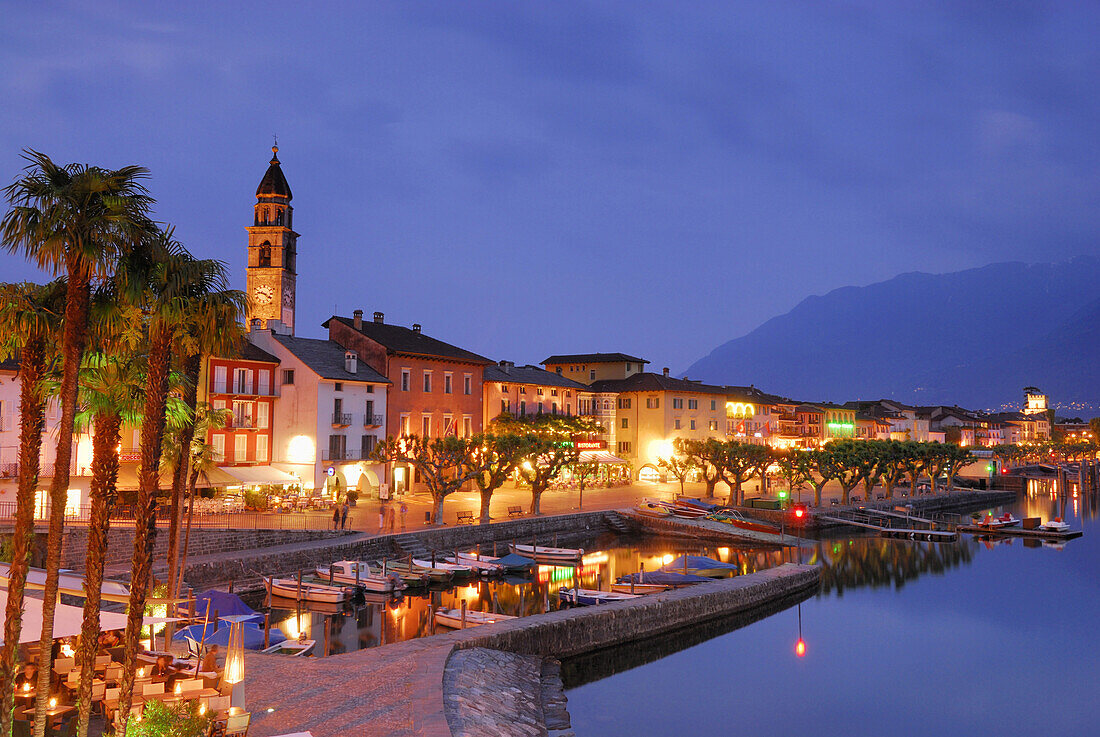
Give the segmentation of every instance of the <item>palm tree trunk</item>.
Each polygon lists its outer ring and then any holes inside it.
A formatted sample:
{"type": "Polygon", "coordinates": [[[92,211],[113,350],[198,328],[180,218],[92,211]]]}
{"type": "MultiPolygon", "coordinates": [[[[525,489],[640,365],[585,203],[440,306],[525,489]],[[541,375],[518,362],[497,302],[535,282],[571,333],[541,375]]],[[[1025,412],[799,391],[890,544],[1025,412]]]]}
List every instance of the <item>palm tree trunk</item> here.
{"type": "Polygon", "coordinates": [[[194,505],[196,488],[199,471],[192,468],[189,479],[188,498],[188,515],[180,558],[178,566],[179,568],[177,576],[177,588],[181,587],[186,569],[186,562],[189,549],[189,545],[191,530],[194,514],[194,505]]]}
{"type": "Polygon", "coordinates": [[[161,329],[151,335],[147,383],[141,431],[141,461],[137,512],[135,518],[134,547],[131,571],[130,596],[124,642],[125,650],[123,677],[120,687],[118,709],[121,733],[125,734],[132,700],[136,665],[136,658],[150,578],[156,531],[155,513],[159,488],[159,467],[165,423],[165,414],[171,353],[170,331],[161,329]]]}
{"type": "Polygon", "coordinates": [[[50,510],[49,531],[43,599],[38,680],[34,716],[34,737],[44,737],[53,662],[52,653],[54,616],[57,603],[65,509],[68,493],[78,395],[78,376],[86,343],[90,304],[90,283],[74,255],[67,264],[69,277],[65,308],[62,353],[63,359],[60,393],[61,415],[58,430],[53,479],[50,490],[50,510]]]}
{"type": "Polygon", "coordinates": [[[91,511],[88,534],[85,586],[86,597],[84,602],[82,627],[76,657],[81,670],[77,700],[78,715],[77,730],[78,737],[87,737],[91,704],[91,688],[94,674],[100,624],[101,589],[102,585],[111,509],[115,494],[119,464],[116,449],[120,440],[121,418],[118,413],[104,413],[96,416],[94,424],[91,494],[91,511]]]}
{"type": "Polygon", "coordinates": [[[180,430],[180,445],[173,478],[169,535],[169,542],[167,554],[168,586],[167,598],[174,599],[178,591],[177,564],[180,530],[182,519],[182,498],[187,477],[191,446],[195,432],[195,417],[199,376],[202,357],[200,353],[186,357],[184,370],[186,382],[184,386],[183,399],[189,414],[186,426],[180,430]]]}
{"type": "Polygon", "coordinates": [[[11,735],[14,691],[15,656],[20,638],[25,583],[28,571],[30,548],[34,535],[34,502],[40,467],[40,454],[45,423],[45,410],[46,400],[42,388],[42,381],[46,372],[46,348],[43,340],[28,340],[23,348],[20,367],[20,446],[16,510],[4,627],[3,645],[0,649],[0,691],[3,695],[0,707],[0,735],[11,735]]]}

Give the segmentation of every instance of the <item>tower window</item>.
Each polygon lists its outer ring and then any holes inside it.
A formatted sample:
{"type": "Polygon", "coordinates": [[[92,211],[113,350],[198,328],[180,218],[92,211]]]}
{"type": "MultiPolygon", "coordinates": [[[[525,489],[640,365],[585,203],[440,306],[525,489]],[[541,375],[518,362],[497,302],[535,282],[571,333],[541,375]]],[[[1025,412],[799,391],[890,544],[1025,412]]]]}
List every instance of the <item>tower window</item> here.
{"type": "Polygon", "coordinates": [[[269,243],[265,241],[260,247],[259,254],[258,266],[263,267],[271,267],[271,247],[269,243]]]}

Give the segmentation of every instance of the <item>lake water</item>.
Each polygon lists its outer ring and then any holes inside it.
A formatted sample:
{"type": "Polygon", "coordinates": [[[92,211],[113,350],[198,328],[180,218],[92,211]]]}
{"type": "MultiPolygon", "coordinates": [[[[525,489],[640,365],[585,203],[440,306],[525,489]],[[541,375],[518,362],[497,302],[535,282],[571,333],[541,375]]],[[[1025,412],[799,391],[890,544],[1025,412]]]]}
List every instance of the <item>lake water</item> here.
{"type": "Polygon", "coordinates": [[[577,737],[638,737],[656,735],[878,736],[937,735],[1100,735],[1100,534],[1095,497],[1057,499],[1035,486],[1022,502],[1006,507],[1020,516],[1063,517],[1086,534],[1061,546],[1025,546],[1022,540],[987,544],[968,536],[952,545],[848,537],[821,541],[810,558],[826,567],[823,589],[816,597],[730,632],[739,622],[710,624],[702,633],[685,632],[663,639],[648,656],[643,643],[627,653],[611,651],[564,665],[569,710],[577,737]],[[794,652],[800,628],[807,650],[802,658],[794,652]]]}
{"type": "Polygon", "coordinates": [[[656,537],[628,539],[611,534],[576,543],[586,551],[580,568],[539,566],[532,576],[470,582],[450,587],[435,587],[427,591],[406,590],[405,595],[397,598],[370,593],[365,604],[354,606],[310,604],[300,611],[291,601],[277,602],[271,608],[271,626],[280,628],[288,637],[297,638],[300,631],[317,642],[312,654],[322,657],[430,635],[445,629],[435,627],[432,612],[441,607],[459,609],[465,600],[468,610],[526,616],[556,609],[558,589],[575,586],[608,590],[616,577],[641,570],[653,571],[684,553],[707,555],[738,564],[742,574],[763,570],[791,559],[791,551],[772,548],[707,547],[656,537]],[[326,626],[328,630],[328,649],[324,648],[326,626]]]}

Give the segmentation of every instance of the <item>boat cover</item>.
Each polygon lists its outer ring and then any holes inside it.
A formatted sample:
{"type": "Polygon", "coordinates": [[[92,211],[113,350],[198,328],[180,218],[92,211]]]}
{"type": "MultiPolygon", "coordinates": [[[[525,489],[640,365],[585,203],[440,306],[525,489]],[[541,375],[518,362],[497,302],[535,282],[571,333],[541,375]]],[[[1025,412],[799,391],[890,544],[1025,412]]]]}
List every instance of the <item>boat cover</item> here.
{"type": "Polygon", "coordinates": [[[721,505],[706,502],[698,498],[679,498],[676,503],[685,504],[707,510],[714,510],[719,509],[721,505]]]}
{"type": "Polygon", "coordinates": [[[235,594],[216,590],[208,590],[195,595],[195,615],[202,618],[207,612],[207,601],[210,601],[209,612],[211,621],[221,617],[243,615],[250,615],[261,621],[264,616],[256,612],[245,604],[241,598],[235,594]]]}
{"type": "MultiPolygon", "coordinates": [[[[699,570],[704,569],[722,569],[740,571],[740,566],[732,563],[728,563],[702,556],[689,555],[687,558],[687,567],[689,571],[693,569],[699,570]]],[[[664,566],[661,570],[669,572],[682,572],[685,566],[684,556],[680,556],[670,563],[664,566]]]]}
{"type": "Polygon", "coordinates": [[[691,574],[676,573],[668,571],[659,570],[650,572],[628,574],[618,578],[616,583],[640,583],[673,586],[698,583],[705,583],[712,582],[712,579],[691,574]]]}
{"type": "Polygon", "coordinates": [[[526,568],[533,567],[536,563],[536,561],[517,554],[510,553],[491,562],[497,563],[497,564],[507,568],[526,568]]]}
{"type": "MultiPolygon", "coordinates": [[[[206,623],[206,635],[203,639],[203,624],[192,625],[181,630],[173,636],[173,640],[191,639],[197,642],[203,641],[207,645],[216,644],[222,647],[228,647],[230,631],[229,623],[224,622],[206,623]]],[[[242,626],[242,641],[245,648],[251,650],[258,650],[263,647],[264,633],[262,626],[251,622],[244,622],[242,626]]],[[[270,629],[269,644],[277,644],[289,639],[277,626],[270,629]]]]}

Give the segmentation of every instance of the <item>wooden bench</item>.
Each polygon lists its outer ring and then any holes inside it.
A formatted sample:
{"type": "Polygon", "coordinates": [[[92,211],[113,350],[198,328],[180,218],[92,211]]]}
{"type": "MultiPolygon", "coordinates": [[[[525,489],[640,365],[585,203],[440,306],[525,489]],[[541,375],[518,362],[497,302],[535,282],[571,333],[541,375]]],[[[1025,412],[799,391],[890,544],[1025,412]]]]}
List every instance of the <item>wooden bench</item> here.
{"type": "Polygon", "coordinates": [[[507,511],[510,518],[515,518],[519,517],[523,515],[523,510],[522,506],[518,505],[509,506],[507,511]]]}
{"type": "Polygon", "coordinates": [[[457,514],[457,524],[473,524],[475,520],[473,511],[466,510],[464,511],[459,511],[457,514]]]}

